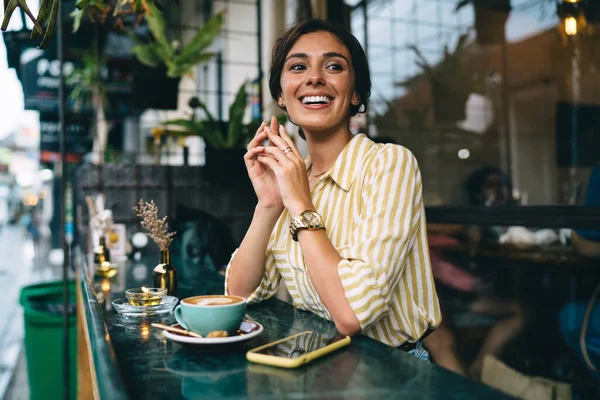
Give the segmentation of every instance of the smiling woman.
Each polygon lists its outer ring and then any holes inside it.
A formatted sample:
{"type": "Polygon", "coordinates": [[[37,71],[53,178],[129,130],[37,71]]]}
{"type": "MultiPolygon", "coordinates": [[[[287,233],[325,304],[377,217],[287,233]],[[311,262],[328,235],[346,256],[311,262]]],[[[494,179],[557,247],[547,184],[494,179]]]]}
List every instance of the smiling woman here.
{"type": "Polygon", "coordinates": [[[284,128],[274,118],[260,126],[244,158],[258,201],[250,228],[228,266],[224,292],[246,297],[249,303],[261,301],[273,296],[283,280],[296,307],[333,321],[341,334],[350,335],[361,333],[422,358],[427,357],[420,344],[421,338],[440,323],[440,311],[432,277],[426,239],[421,177],[415,157],[403,146],[375,143],[362,134],[353,136],[349,127],[350,117],[366,110],[371,84],[366,56],[356,38],[342,28],[320,20],[311,20],[290,28],[274,46],[269,84],[272,96],[304,133],[310,156],[305,162],[284,128]],[[261,145],[268,138],[268,146],[261,145]]]}

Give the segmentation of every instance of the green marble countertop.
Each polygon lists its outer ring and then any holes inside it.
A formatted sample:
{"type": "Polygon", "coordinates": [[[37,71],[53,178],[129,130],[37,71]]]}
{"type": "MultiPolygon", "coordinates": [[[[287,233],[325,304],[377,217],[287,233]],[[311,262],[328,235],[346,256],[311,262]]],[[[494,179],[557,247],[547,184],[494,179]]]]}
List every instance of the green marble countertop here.
{"type": "MultiPolygon", "coordinates": [[[[399,350],[362,336],[354,338],[349,346],[295,370],[285,370],[246,362],[245,354],[249,349],[306,330],[327,334],[336,334],[334,324],[310,313],[294,309],[291,305],[274,299],[248,308],[248,316],[264,325],[264,331],[260,336],[239,344],[198,348],[181,346],[164,338],[159,329],[151,327],[147,321],[126,319],[117,314],[110,303],[114,299],[124,297],[124,291],[131,287],[151,286],[152,278],[151,272],[158,259],[158,255],[150,255],[139,261],[125,261],[119,263],[117,276],[109,279],[99,278],[90,273],[89,261],[82,256],[77,257],[86,316],[99,393],[102,399],[226,399],[251,398],[258,399],[299,398],[326,399],[397,398],[424,399],[502,399],[507,397],[500,392],[413,357],[399,350]]],[[[215,273],[191,267],[185,268],[172,259],[179,272],[179,299],[193,295],[222,293],[224,277],[215,273]]],[[[173,323],[168,316],[164,323],[173,323]]]]}

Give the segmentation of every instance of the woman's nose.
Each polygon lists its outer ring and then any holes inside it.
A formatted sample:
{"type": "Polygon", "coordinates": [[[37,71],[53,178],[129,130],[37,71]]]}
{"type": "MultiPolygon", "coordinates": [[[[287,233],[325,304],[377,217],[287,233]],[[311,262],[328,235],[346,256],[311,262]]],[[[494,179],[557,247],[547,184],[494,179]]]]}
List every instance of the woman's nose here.
{"type": "Polygon", "coordinates": [[[323,74],[318,70],[312,70],[314,71],[310,71],[308,75],[305,83],[310,86],[324,85],[324,81],[323,74]]]}

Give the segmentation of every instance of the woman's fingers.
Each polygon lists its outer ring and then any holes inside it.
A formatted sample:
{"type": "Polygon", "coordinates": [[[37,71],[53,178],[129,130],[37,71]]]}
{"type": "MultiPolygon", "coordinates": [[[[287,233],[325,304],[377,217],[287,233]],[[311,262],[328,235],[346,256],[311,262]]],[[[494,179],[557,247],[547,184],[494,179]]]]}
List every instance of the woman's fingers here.
{"type": "Polygon", "coordinates": [[[275,172],[277,172],[281,167],[279,163],[276,159],[269,157],[263,156],[259,156],[256,160],[262,164],[266,165],[270,168],[275,172]]]}
{"type": "Polygon", "coordinates": [[[263,121],[259,128],[257,130],[255,136],[250,142],[247,147],[247,150],[251,150],[250,149],[260,145],[260,144],[266,137],[266,133],[264,129],[267,125],[267,121],[263,121]]]}
{"type": "Polygon", "coordinates": [[[277,118],[274,116],[273,115],[270,122],[270,126],[269,126],[272,132],[278,132],[279,128],[279,124],[277,118]]]}
{"type": "Polygon", "coordinates": [[[273,156],[271,157],[275,159],[282,165],[288,165],[292,162],[288,156],[288,155],[284,153],[282,149],[281,149],[277,146],[270,146],[264,148],[263,154],[273,156]]]}
{"type": "Polygon", "coordinates": [[[252,167],[254,163],[254,162],[259,154],[263,153],[264,149],[265,148],[261,146],[257,146],[248,150],[246,154],[244,156],[244,160],[245,164],[248,169],[252,167]]]}
{"type": "Polygon", "coordinates": [[[250,159],[254,158],[260,153],[264,151],[264,147],[262,146],[258,146],[246,151],[248,152],[244,155],[244,159],[250,159]]]}
{"type": "MultiPolygon", "coordinates": [[[[272,132],[278,132],[278,122],[275,116],[272,116],[270,123],[271,124],[266,126],[271,129],[272,132]]],[[[274,144],[270,138],[268,144],[272,146],[274,144]]]]}
{"type": "Polygon", "coordinates": [[[290,147],[286,141],[280,137],[278,136],[276,132],[267,127],[265,130],[267,132],[269,139],[273,142],[274,146],[278,147],[279,149],[284,150],[288,147],[290,147]]]}
{"type": "Polygon", "coordinates": [[[286,142],[289,147],[291,147],[294,153],[298,158],[299,160],[303,160],[302,156],[301,155],[297,149],[293,141],[289,135],[288,135],[286,130],[283,125],[279,125],[279,133],[281,138],[286,142]]]}

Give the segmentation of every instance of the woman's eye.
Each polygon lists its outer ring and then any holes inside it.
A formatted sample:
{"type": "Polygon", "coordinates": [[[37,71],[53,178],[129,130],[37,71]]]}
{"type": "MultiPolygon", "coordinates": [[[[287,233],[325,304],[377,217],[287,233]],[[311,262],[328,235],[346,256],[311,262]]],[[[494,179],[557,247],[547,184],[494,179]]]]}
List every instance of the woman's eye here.
{"type": "Polygon", "coordinates": [[[296,71],[305,69],[305,66],[301,64],[295,64],[290,67],[290,70],[294,70],[296,71]]]}
{"type": "Polygon", "coordinates": [[[339,64],[332,64],[328,66],[327,65],[327,69],[338,70],[343,70],[343,67],[339,64]]]}

